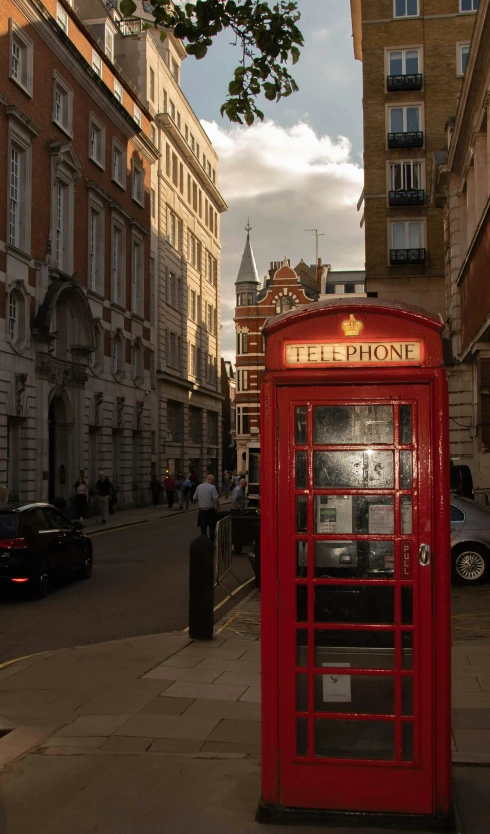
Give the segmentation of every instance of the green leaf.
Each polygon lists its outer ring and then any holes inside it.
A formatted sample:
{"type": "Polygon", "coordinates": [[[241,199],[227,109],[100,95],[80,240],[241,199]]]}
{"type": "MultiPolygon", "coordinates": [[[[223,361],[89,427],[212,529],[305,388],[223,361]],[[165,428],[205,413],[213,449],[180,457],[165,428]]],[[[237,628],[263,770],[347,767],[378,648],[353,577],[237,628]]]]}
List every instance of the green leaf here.
{"type": "Polygon", "coordinates": [[[291,49],[291,53],[293,62],[293,65],[297,63],[299,61],[300,55],[300,50],[296,47],[294,45],[291,49]]]}
{"type": "Polygon", "coordinates": [[[120,10],[125,17],[132,17],[137,8],[136,3],[132,0],[121,0],[120,5],[120,10]]]}

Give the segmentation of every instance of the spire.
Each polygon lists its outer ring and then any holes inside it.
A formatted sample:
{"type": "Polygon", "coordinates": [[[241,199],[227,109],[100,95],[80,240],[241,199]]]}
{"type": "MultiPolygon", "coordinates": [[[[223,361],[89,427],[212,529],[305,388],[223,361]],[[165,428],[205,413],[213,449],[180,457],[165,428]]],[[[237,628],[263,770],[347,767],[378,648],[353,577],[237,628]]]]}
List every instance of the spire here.
{"type": "Polygon", "coordinates": [[[250,234],[251,228],[249,218],[245,230],[247,233],[247,238],[236,283],[237,284],[243,284],[248,283],[259,284],[260,282],[256,265],[250,240],[250,234]]]}

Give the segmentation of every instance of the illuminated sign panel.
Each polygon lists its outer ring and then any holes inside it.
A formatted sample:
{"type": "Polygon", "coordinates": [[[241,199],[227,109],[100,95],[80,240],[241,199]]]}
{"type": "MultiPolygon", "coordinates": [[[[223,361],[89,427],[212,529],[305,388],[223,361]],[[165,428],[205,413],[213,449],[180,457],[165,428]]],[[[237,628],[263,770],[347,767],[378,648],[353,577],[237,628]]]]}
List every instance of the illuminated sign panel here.
{"type": "Polygon", "coordinates": [[[313,365],[377,365],[382,364],[413,365],[422,364],[423,352],[422,343],[418,341],[375,341],[369,342],[337,343],[333,342],[319,343],[285,343],[285,355],[286,365],[306,366],[313,365]]]}

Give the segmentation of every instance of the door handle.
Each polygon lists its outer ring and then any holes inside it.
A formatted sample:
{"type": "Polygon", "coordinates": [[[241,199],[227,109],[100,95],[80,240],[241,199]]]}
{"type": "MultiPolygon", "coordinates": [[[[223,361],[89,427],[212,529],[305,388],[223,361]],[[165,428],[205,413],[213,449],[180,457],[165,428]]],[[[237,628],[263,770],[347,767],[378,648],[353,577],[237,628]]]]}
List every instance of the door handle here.
{"type": "Polygon", "coordinates": [[[426,566],[430,565],[431,559],[431,550],[429,545],[421,543],[419,547],[419,562],[421,566],[426,566]]]}

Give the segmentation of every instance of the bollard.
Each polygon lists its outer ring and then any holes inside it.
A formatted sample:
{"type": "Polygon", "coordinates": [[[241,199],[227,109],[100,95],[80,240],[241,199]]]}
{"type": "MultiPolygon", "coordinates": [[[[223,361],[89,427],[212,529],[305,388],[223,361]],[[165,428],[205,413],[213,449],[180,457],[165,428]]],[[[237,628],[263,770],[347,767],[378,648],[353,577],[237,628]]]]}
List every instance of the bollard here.
{"type": "Polygon", "coordinates": [[[201,535],[190,544],[189,583],[189,636],[194,639],[213,640],[214,610],[214,544],[205,535],[201,535]]]}

